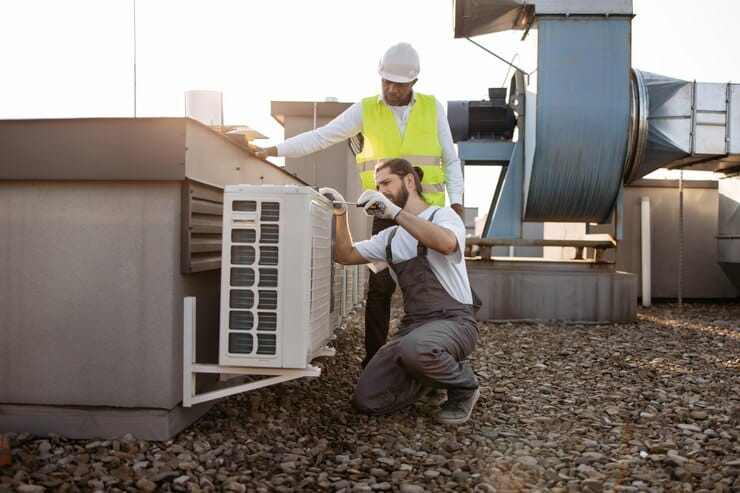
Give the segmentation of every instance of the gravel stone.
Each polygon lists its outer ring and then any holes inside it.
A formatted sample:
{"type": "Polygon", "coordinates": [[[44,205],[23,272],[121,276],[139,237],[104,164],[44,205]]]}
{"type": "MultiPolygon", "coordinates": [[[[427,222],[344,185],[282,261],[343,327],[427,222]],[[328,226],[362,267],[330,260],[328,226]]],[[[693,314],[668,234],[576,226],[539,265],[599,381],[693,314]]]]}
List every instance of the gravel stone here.
{"type": "Polygon", "coordinates": [[[155,491],[157,487],[156,483],[146,478],[141,478],[136,483],[136,487],[141,490],[147,492],[151,492],[155,491]]]}
{"type": "Polygon", "coordinates": [[[182,486],[189,482],[190,478],[188,475],[181,475],[183,476],[179,476],[172,481],[174,485],[182,486]]]}
{"type": "Polygon", "coordinates": [[[451,475],[452,479],[456,482],[460,483],[466,481],[470,476],[471,475],[467,472],[458,469],[454,471],[453,471],[451,475]]]}
{"type": "MultiPolygon", "coordinates": [[[[207,414],[170,441],[148,442],[128,434],[107,439],[71,440],[58,435],[34,436],[28,433],[9,433],[13,463],[0,469],[0,493],[59,491],[190,491],[253,493],[317,491],[399,491],[406,493],[449,491],[495,492],[512,491],[585,492],[740,491],[740,392],[740,308],[737,303],[685,303],[680,310],[674,303],[638,309],[637,321],[627,324],[572,325],[556,323],[481,323],[479,344],[469,360],[481,383],[481,396],[469,422],[455,427],[437,426],[433,417],[440,403],[428,398],[388,416],[367,416],[354,412],[348,399],[360,372],[360,357],[363,353],[363,309],[355,310],[336,333],[336,357],[316,360],[323,370],[320,378],[295,380],[219,400],[207,414]]],[[[402,305],[396,292],[391,325],[398,323],[402,305]]]]}
{"type": "Polygon", "coordinates": [[[400,490],[403,493],[424,493],[424,488],[420,486],[411,484],[402,484],[400,490]]]}
{"type": "Polygon", "coordinates": [[[26,484],[22,484],[17,487],[18,493],[42,493],[47,490],[43,486],[37,485],[26,484]]]}
{"type": "Polygon", "coordinates": [[[237,493],[245,493],[246,491],[246,486],[242,484],[234,482],[229,482],[224,488],[225,491],[229,491],[237,493]]]}
{"type": "Polygon", "coordinates": [[[383,482],[379,483],[374,483],[370,486],[371,490],[376,491],[386,491],[391,489],[392,487],[390,483],[386,482],[383,482]]]}

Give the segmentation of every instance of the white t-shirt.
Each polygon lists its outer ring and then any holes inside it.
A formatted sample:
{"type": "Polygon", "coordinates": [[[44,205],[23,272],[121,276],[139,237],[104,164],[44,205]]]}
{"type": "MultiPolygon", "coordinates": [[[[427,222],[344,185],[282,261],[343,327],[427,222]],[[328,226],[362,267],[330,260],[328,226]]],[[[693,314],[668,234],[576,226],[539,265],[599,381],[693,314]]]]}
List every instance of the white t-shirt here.
{"type": "MultiPolygon", "coordinates": [[[[455,234],[458,244],[458,249],[449,255],[444,255],[430,248],[428,250],[427,257],[433,272],[445,290],[456,300],[464,304],[472,304],[472,296],[463,254],[465,245],[465,227],[457,213],[451,208],[428,207],[417,216],[428,220],[434,210],[438,210],[434,218],[434,224],[448,229],[455,234]]],[[[389,235],[395,229],[399,229],[391,242],[393,263],[398,263],[417,256],[418,240],[404,229],[395,225],[380,232],[368,240],[358,242],[354,245],[362,257],[373,263],[385,262],[386,258],[386,247],[389,235]]],[[[395,272],[391,269],[391,276],[396,280],[395,272]]]]}

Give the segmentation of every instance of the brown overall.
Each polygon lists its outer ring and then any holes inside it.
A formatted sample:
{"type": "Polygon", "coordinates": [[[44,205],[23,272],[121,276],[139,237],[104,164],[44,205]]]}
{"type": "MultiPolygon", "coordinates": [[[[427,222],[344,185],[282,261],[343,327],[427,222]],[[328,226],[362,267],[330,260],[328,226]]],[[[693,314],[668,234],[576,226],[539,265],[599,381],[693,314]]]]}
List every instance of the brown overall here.
{"type": "MultiPolygon", "coordinates": [[[[473,306],[461,303],[450,296],[434,274],[427,258],[427,247],[419,243],[416,257],[394,264],[392,260],[391,243],[397,228],[390,235],[386,248],[386,260],[396,274],[403,296],[405,313],[394,337],[379,350],[362,372],[352,397],[352,405],[361,412],[369,414],[385,414],[409,405],[417,399],[425,387],[438,387],[448,389],[448,400],[456,401],[468,398],[478,386],[477,379],[468,365],[463,361],[473,350],[477,342],[478,329],[473,306]]],[[[428,220],[433,221],[436,210],[428,220]]]]}

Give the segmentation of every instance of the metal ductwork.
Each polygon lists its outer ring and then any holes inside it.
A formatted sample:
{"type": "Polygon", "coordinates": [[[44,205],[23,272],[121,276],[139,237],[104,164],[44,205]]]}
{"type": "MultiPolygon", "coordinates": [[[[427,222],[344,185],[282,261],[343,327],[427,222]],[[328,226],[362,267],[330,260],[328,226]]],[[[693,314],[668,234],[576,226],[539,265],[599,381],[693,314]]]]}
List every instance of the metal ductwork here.
{"type": "MultiPolygon", "coordinates": [[[[631,21],[633,14],[631,0],[588,1],[584,0],[511,0],[507,1],[455,0],[455,37],[463,37],[514,29],[536,32],[537,68],[526,90],[510,88],[522,98],[515,105],[519,138],[510,154],[510,165],[497,186],[485,233],[486,237],[502,237],[521,230],[522,222],[578,222],[601,223],[610,220],[623,184],[629,184],[660,168],[686,168],[724,172],[727,177],[721,181],[718,241],[718,258],[734,284],[740,284],[740,235],[740,175],[740,84],[689,82],[631,68],[631,21]]],[[[450,108],[452,130],[457,142],[469,139],[479,145],[482,137],[474,134],[469,121],[461,125],[455,108],[450,108]]],[[[500,157],[489,159],[476,150],[476,161],[501,162],[500,157]]],[[[509,149],[491,146],[492,151],[509,149]]]]}
{"type": "Polygon", "coordinates": [[[502,0],[494,2],[483,2],[472,0],[468,0],[455,3],[455,29],[454,33],[456,38],[473,36],[483,34],[508,30],[525,27],[531,19],[533,8],[524,4],[523,0],[502,0]]]}
{"type": "Polygon", "coordinates": [[[727,83],[690,82],[648,72],[632,69],[630,149],[625,162],[625,182],[630,183],[660,168],[690,167],[724,172],[740,165],[740,85],[727,83]]]}
{"type": "Polygon", "coordinates": [[[534,150],[525,162],[525,188],[527,192],[523,218],[527,221],[605,222],[611,214],[622,182],[622,168],[628,140],[630,90],[629,81],[630,51],[630,18],[622,16],[598,17],[538,16],[535,22],[538,33],[537,60],[536,128],[534,150]]]}
{"type": "Polygon", "coordinates": [[[589,15],[609,16],[616,15],[632,15],[632,0],[612,0],[606,1],[576,0],[455,0],[455,17],[454,32],[455,38],[460,38],[510,30],[524,30],[529,29],[535,15],[560,15],[574,16],[589,15]]]}
{"type": "MultiPolygon", "coordinates": [[[[455,36],[462,37],[512,29],[536,30],[538,35],[536,87],[526,98],[527,140],[522,155],[524,159],[522,221],[605,222],[611,214],[622,183],[622,170],[628,143],[630,114],[630,25],[632,14],[632,0],[614,0],[607,2],[593,2],[582,0],[485,1],[475,0],[457,0],[455,4],[455,36]]],[[[520,135],[524,130],[520,122],[520,135]]]]}
{"type": "Polygon", "coordinates": [[[740,167],[740,84],[691,82],[633,69],[632,74],[632,87],[630,145],[624,168],[624,181],[629,184],[660,168],[686,168],[710,170],[727,174],[718,182],[717,260],[720,266],[736,287],[740,288],[740,177],[736,175],[740,167]]]}

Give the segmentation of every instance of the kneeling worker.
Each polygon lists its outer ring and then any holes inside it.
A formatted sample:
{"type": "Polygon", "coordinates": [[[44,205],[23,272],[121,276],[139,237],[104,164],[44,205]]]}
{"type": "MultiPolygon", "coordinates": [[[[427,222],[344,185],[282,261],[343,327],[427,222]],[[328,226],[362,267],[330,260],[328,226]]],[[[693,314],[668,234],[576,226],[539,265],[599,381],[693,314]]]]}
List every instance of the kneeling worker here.
{"type": "MultiPolygon", "coordinates": [[[[392,159],[378,164],[375,169],[376,190],[366,190],[358,199],[367,213],[393,220],[398,224],[382,231],[370,239],[353,244],[346,217],[346,205],[335,203],[336,226],[336,258],[339,263],[348,265],[372,263],[378,268],[391,267],[391,273],[402,290],[404,305],[404,315],[394,337],[379,350],[363,370],[352,396],[352,405],[360,411],[369,414],[386,414],[411,404],[430,388],[445,388],[448,397],[438,413],[437,422],[448,424],[459,424],[468,420],[479,396],[478,380],[464,359],[473,351],[478,339],[478,327],[474,316],[473,299],[464,260],[465,227],[454,209],[427,205],[422,197],[419,172],[405,159],[392,159]]],[[[336,203],[345,201],[334,189],[325,188],[320,191],[336,203]]]]}

